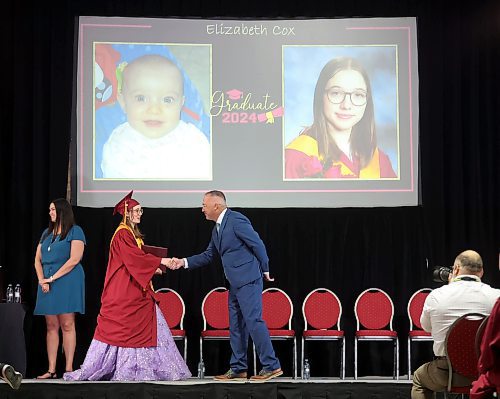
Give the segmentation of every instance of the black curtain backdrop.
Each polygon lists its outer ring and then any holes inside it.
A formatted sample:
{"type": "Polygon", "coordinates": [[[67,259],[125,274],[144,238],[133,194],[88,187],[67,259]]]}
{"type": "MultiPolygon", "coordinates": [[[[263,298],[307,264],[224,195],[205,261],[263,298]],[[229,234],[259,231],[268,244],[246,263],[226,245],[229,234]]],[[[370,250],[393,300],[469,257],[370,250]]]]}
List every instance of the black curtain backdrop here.
{"type": "MultiPolygon", "coordinates": [[[[354,301],[360,292],[370,286],[387,290],[395,304],[394,324],[400,336],[401,371],[406,371],[407,300],[418,288],[438,286],[430,280],[433,265],[451,265],[458,252],[471,248],[481,253],[485,266],[485,281],[495,286],[500,286],[499,259],[500,228],[499,205],[499,160],[500,146],[498,120],[500,96],[500,4],[497,0],[460,2],[403,0],[385,1],[300,1],[251,2],[176,0],[168,1],[135,1],[85,0],[38,1],[30,9],[24,2],[8,0],[1,4],[3,19],[1,26],[3,93],[1,97],[0,202],[2,217],[0,225],[0,273],[1,297],[8,282],[22,283],[24,300],[33,309],[36,295],[36,278],[33,266],[34,252],[41,233],[48,221],[48,205],[53,198],[66,197],[75,81],[76,47],[74,42],[77,17],[81,15],[108,16],[221,18],[274,18],[417,17],[419,62],[421,189],[422,205],[417,207],[317,209],[238,209],[249,217],[267,245],[276,286],[285,290],[292,298],[294,305],[293,327],[300,333],[303,328],[301,309],[303,299],[313,288],[326,287],[337,293],[343,305],[342,326],[347,332],[347,376],[353,376],[354,301]]],[[[82,362],[94,330],[106,266],[109,241],[119,220],[112,217],[112,209],[75,208],[76,216],[88,239],[83,262],[86,275],[87,313],[77,318],[78,340],[75,367],[82,362]]],[[[146,209],[141,227],[149,244],[169,246],[172,255],[182,257],[205,250],[213,224],[205,220],[199,209],[146,209]]],[[[198,339],[202,324],[200,306],[204,295],[212,288],[226,284],[220,265],[215,264],[202,270],[170,272],[154,281],[156,287],[167,286],[178,290],[185,300],[187,308],[185,324],[189,341],[188,364],[194,373],[198,359],[198,339]]],[[[42,317],[29,317],[27,321],[28,378],[46,371],[45,323],[42,317]]],[[[360,375],[391,374],[391,346],[365,344],[361,349],[360,375]]],[[[312,373],[338,373],[337,348],[333,345],[311,349],[312,373]]],[[[223,372],[227,369],[229,357],[228,345],[214,343],[208,350],[207,373],[223,372]]],[[[291,373],[291,357],[287,345],[275,345],[286,372],[291,373]]],[[[430,355],[423,354],[417,364],[430,355]]]]}

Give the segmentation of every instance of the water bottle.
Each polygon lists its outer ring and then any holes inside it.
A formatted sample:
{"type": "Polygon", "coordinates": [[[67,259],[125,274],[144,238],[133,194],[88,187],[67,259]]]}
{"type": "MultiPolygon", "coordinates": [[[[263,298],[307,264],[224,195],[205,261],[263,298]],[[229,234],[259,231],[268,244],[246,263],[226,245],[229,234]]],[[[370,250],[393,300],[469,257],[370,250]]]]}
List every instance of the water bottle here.
{"type": "Polygon", "coordinates": [[[200,359],[200,362],[198,364],[198,377],[199,379],[203,379],[205,375],[205,366],[203,360],[204,359],[200,359]]]}
{"type": "Polygon", "coordinates": [[[6,295],[6,298],[7,302],[12,303],[14,300],[14,293],[12,284],[8,284],[6,295]]]}
{"type": "Polygon", "coordinates": [[[17,303],[21,303],[21,288],[20,284],[16,284],[14,291],[14,302],[17,303]]]}
{"type": "Polygon", "coordinates": [[[310,365],[308,359],[305,359],[304,362],[304,369],[302,378],[305,380],[309,380],[310,378],[310,365]]]}

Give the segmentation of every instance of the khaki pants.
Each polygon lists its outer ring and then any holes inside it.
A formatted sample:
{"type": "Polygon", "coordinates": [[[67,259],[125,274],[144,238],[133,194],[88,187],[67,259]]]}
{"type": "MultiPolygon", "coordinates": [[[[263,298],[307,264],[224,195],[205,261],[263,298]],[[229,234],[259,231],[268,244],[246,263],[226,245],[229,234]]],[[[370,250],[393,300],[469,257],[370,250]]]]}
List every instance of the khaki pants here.
{"type": "MultiPolygon", "coordinates": [[[[447,389],[449,374],[447,360],[443,358],[426,363],[418,368],[413,375],[413,384],[411,394],[411,399],[433,399],[433,392],[441,392],[447,389]]],[[[452,386],[467,386],[471,384],[471,380],[459,374],[453,373],[452,386]]]]}

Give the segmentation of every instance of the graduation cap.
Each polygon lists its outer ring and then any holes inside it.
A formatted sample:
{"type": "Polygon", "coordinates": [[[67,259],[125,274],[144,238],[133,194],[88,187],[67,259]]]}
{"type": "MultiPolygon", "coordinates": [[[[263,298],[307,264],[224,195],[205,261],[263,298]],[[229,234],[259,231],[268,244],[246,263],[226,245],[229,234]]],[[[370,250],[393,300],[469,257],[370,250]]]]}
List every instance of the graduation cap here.
{"type": "Polygon", "coordinates": [[[133,190],[132,190],[122,199],[116,204],[113,213],[114,216],[117,212],[118,213],[123,216],[127,213],[128,209],[131,209],[137,205],[139,205],[139,202],[132,198],[133,190]]]}
{"type": "Polygon", "coordinates": [[[226,93],[232,101],[233,100],[237,100],[241,98],[242,98],[243,92],[237,89],[231,89],[233,90],[226,91],[226,93]]]}

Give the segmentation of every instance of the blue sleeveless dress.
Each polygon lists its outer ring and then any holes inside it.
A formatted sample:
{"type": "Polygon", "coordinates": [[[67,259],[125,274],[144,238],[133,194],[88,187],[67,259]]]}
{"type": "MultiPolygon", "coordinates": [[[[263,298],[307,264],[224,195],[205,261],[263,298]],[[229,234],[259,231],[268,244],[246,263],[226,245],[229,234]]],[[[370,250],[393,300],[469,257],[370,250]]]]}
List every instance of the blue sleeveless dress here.
{"type": "MultiPolygon", "coordinates": [[[[85,313],[85,277],[82,265],[79,262],[70,272],[50,284],[50,291],[44,294],[38,285],[36,306],[34,312],[35,315],[54,315],[77,312],[83,314],[85,313]]],[[[86,243],[85,236],[82,229],[75,224],[68,233],[65,239],[61,240],[58,234],[53,242],[51,233],[45,237],[47,229],[43,232],[40,240],[43,271],[44,277],[48,278],[61,268],[66,261],[70,258],[71,246],[71,240],[78,240],[86,243]]]]}

